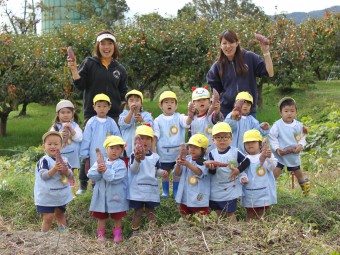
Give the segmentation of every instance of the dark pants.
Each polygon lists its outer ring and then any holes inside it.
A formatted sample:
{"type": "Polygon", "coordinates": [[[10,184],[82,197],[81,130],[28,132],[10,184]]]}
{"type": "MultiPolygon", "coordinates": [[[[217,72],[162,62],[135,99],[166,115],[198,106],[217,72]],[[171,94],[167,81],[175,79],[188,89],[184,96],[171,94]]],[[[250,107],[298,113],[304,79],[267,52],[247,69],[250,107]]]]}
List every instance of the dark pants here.
{"type": "Polygon", "coordinates": [[[79,177],[80,189],[83,190],[87,190],[88,183],[89,177],[88,179],[87,174],[88,168],[86,172],[86,166],[85,168],[86,162],[86,160],[90,160],[88,159],[83,159],[82,158],[80,167],[79,172],[79,177]]]}

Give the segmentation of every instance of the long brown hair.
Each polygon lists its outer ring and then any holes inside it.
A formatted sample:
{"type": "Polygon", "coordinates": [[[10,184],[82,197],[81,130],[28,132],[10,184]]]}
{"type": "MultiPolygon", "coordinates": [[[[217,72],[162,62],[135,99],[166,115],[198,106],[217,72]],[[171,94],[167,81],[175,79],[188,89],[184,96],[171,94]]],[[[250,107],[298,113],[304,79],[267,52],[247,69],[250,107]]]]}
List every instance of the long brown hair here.
{"type": "MultiPolygon", "coordinates": [[[[239,43],[238,45],[234,56],[234,60],[236,67],[236,73],[241,76],[247,74],[248,72],[248,68],[244,61],[243,55],[244,55],[243,51],[239,43]]],[[[219,37],[219,39],[220,45],[223,38],[229,42],[232,43],[239,42],[239,40],[236,33],[232,30],[224,30],[219,37]]],[[[221,48],[220,47],[218,58],[218,60],[217,60],[220,64],[220,76],[222,80],[223,74],[223,65],[225,65],[228,61],[227,57],[226,57],[221,48]]]]}
{"type": "MultiPolygon", "coordinates": [[[[113,57],[112,55],[113,60],[119,60],[119,49],[117,44],[114,40],[113,42],[114,46],[114,50],[113,57]]],[[[99,46],[100,42],[96,42],[93,52],[93,55],[99,57],[97,58],[101,58],[102,56],[99,50],[99,46]]],[[[96,34],[96,39],[99,36],[103,34],[111,34],[113,36],[115,35],[109,30],[104,30],[96,34]]]]}

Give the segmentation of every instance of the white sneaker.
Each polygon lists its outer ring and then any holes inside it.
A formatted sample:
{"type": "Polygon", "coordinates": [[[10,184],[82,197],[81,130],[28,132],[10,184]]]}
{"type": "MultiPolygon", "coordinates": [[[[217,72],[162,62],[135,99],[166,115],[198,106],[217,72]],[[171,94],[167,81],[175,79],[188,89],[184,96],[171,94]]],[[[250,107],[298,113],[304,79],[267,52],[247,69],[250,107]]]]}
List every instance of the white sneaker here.
{"type": "Polygon", "coordinates": [[[76,193],[76,195],[82,195],[87,191],[85,190],[79,189],[76,193]]]}

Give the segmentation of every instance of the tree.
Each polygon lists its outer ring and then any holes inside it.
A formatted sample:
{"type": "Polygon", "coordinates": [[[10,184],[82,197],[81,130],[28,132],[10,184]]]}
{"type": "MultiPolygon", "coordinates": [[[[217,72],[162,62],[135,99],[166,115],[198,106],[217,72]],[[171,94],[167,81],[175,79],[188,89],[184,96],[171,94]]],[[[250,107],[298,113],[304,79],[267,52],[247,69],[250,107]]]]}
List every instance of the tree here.
{"type": "Polygon", "coordinates": [[[225,1],[219,0],[193,0],[194,5],[199,14],[209,17],[211,20],[215,20],[222,21],[231,17],[236,17],[238,13],[242,13],[243,15],[252,16],[257,16],[259,15],[264,16],[265,14],[262,10],[250,1],[246,0],[223,0],[225,1]]]}
{"type": "Polygon", "coordinates": [[[28,0],[25,0],[24,5],[23,12],[23,16],[14,15],[12,11],[8,9],[7,2],[6,4],[7,1],[2,0],[1,2],[0,0],[0,5],[4,11],[5,14],[11,26],[5,25],[1,29],[6,33],[8,33],[12,31],[17,35],[22,34],[28,34],[32,33],[36,34],[37,32],[37,25],[40,21],[41,20],[37,18],[40,11],[40,4],[35,5],[34,0],[31,0],[31,3],[28,2],[28,0]]]}
{"type": "Polygon", "coordinates": [[[108,27],[111,27],[114,23],[116,21],[124,19],[124,13],[128,12],[129,8],[125,0],[79,0],[74,4],[70,4],[65,7],[67,7],[74,10],[80,14],[83,20],[89,19],[93,17],[97,18],[108,27]]]}

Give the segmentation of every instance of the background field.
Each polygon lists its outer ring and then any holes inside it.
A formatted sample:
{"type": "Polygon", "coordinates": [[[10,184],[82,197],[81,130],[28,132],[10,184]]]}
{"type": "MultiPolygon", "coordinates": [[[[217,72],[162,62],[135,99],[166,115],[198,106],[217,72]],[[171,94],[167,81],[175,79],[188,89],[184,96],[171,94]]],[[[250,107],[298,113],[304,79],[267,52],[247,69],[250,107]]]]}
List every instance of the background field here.
{"type": "MultiPolygon", "coordinates": [[[[89,214],[88,210],[91,197],[90,191],[83,196],[77,198],[68,205],[68,216],[69,232],[61,235],[54,231],[44,237],[38,232],[41,222],[40,216],[36,213],[33,202],[34,166],[43,153],[41,149],[32,146],[38,146],[42,135],[49,127],[54,116],[54,106],[41,106],[37,104],[30,104],[28,108],[28,116],[24,118],[16,118],[18,112],[13,112],[8,123],[8,136],[0,139],[2,153],[8,155],[0,158],[0,254],[185,254],[321,254],[340,255],[340,196],[340,116],[339,112],[340,100],[340,82],[318,82],[315,86],[300,90],[295,90],[283,92],[272,86],[266,86],[264,90],[265,108],[258,113],[259,121],[267,121],[271,124],[279,118],[277,103],[284,95],[294,97],[298,104],[298,119],[303,121],[310,129],[307,137],[308,145],[301,156],[306,177],[310,178],[312,184],[311,195],[304,197],[298,184],[292,189],[290,176],[285,170],[277,181],[278,202],[262,222],[245,223],[245,209],[239,207],[236,214],[239,221],[235,226],[225,219],[218,219],[212,214],[203,218],[195,217],[188,222],[180,218],[176,204],[172,198],[164,199],[156,211],[159,228],[150,228],[145,220],[142,224],[142,232],[137,236],[130,239],[132,211],[129,211],[123,222],[124,242],[118,246],[111,243],[99,244],[95,241],[96,222],[89,214]]],[[[156,102],[146,101],[144,107],[156,117],[160,112],[156,102]]],[[[188,95],[177,93],[180,99],[179,112],[186,112],[188,95]]],[[[106,235],[112,236],[109,226],[106,235]]]]}

